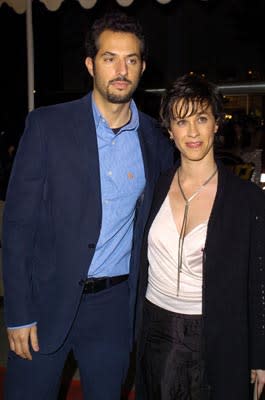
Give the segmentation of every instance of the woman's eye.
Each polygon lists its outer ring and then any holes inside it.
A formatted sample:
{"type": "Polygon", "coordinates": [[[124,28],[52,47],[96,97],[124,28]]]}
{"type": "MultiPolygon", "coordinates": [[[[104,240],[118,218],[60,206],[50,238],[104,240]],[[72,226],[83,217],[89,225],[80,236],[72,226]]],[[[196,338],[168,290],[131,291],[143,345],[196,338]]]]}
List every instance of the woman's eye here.
{"type": "Polygon", "coordinates": [[[208,118],[207,120],[207,117],[203,116],[200,116],[198,119],[198,120],[200,123],[204,123],[207,122],[208,118]]]}
{"type": "Polygon", "coordinates": [[[177,126],[181,126],[185,125],[186,121],[184,120],[179,120],[177,121],[176,122],[177,126]]]}

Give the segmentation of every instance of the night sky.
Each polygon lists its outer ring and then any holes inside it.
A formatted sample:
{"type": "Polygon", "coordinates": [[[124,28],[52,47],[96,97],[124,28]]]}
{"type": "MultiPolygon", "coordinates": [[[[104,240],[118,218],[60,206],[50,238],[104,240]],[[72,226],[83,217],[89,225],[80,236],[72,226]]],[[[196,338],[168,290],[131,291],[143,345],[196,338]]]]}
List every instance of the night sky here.
{"type": "MultiPolygon", "coordinates": [[[[36,94],[35,103],[37,107],[43,105],[63,101],[82,96],[91,86],[91,82],[84,67],[84,54],[83,45],[85,33],[95,18],[112,9],[119,9],[137,17],[143,25],[149,45],[149,56],[147,69],[144,75],[138,92],[144,89],[164,87],[177,76],[188,71],[203,73],[214,82],[234,82],[254,80],[259,81],[265,80],[265,33],[264,29],[265,13],[265,0],[211,0],[207,1],[195,0],[172,0],[168,5],[161,5],[155,0],[135,0],[130,7],[119,7],[115,0],[98,0],[96,6],[90,10],[84,10],[76,0],[65,0],[58,12],[50,12],[37,0],[33,0],[33,8],[35,51],[35,84],[36,94]],[[252,74],[247,73],[251,70],[252,74]]],[[[7,129],[12,137],[20,137],[27,111],[27,83],[25,15],[18,15],[5,4],[0,9],[1,65],[0,83],[1,87],[1,129],[7,129]]]]}

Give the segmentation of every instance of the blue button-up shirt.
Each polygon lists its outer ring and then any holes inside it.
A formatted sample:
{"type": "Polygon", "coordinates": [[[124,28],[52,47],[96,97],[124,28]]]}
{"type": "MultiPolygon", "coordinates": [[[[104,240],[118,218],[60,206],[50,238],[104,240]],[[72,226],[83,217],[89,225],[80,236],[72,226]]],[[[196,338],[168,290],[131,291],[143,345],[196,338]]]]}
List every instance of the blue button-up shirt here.
{"type": "Polygon", "coordinates": [[[102,211],[102,222],[100,234],[93,259],[88,272],[89,277],[115,276],[129,273],[130,257],[132,246],[133,229],[136,201],[144,190],[145,182],[145,177],[143,160],[138,136],[139,118],[138,111],[134,102],[131,100],[131,118],[127,125],[123,126],[117,133],[114,133],[93,102],[93,111],[96,128],[99,156],[102,211]]]}

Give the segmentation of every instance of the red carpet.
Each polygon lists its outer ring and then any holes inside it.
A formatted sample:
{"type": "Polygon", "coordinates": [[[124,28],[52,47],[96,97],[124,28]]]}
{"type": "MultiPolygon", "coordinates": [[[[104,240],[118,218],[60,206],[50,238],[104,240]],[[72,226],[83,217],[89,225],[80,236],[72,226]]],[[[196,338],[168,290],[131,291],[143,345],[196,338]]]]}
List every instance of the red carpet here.
{"type": "Polygon", "coordinates": [[[3,400],[3,384],[5,369],[2,367],[0,367],[0,400],[3,400]]]}
{"type": "MultiPolygon", "coordinates": [[[[65,400],[84,400],[83,398],[79,380],[72,380],[69,388],[66,395],[65,400]]],[[[0,400],[3,400],[3,384],[5,373],[5,368],[1,367],[0,368],[0,400]]],[[[124,394],[123,400],[134,400],[135,398],[134,393],[133,391],[129,393],[125,395],[124,394]]]]}

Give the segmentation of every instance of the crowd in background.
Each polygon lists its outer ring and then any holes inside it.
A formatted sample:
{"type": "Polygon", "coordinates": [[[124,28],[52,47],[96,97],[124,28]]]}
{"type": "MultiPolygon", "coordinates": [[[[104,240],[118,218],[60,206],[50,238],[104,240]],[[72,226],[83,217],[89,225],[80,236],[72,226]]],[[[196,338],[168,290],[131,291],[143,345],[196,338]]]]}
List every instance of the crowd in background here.
{"type": "Polygon", "coordinates": [[[250,173],[246,176],[255,183],[260,184],[260,177],[262,172],[264,172],[265,164],[265,127],[262,120],[258,120],[241,112],[235,112],[230,119],[226,120],[218,140],[216,152],[219,153],[224,163],[231,166],[248,165],[250,169],[250,173]]]}

